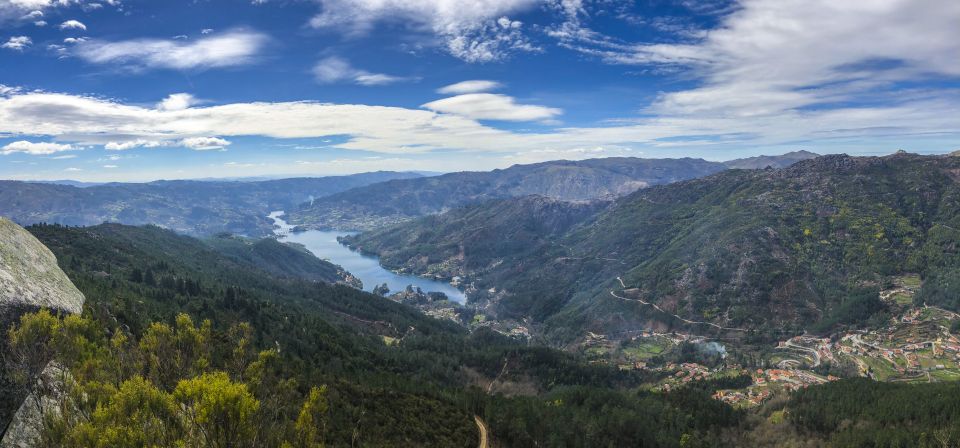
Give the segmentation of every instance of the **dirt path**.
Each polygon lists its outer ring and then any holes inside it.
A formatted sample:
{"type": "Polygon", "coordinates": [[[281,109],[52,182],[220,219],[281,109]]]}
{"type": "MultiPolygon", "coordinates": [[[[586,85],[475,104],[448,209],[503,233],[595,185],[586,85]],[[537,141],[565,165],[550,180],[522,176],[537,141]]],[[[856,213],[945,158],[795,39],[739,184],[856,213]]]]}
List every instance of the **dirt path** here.
{"type": "Polygon", "coordinates": [[[480,417],[475,415],[474,419],[479,431],[479,448],[489,448],[488,431],[485,423],[480,417]]]}
{"type": "MultiPolygon", "coordinates": [[[[662,313],[670,315],[681,321],[689,324],[708,325],[722,330],[745,331],[749,331],[746,329],[730,327],[725,327],[708,322],[690,320],[662,309],[656,304],[645,301],[641,299],[633,299],[621,296],[611,290],[610,293],[615,298],[626,301],[632,301],[641,303],[645,305],[651,306],[662,313]]],[[[620,277],[616,278],[624,289],[627,288],[620,277]]]]}

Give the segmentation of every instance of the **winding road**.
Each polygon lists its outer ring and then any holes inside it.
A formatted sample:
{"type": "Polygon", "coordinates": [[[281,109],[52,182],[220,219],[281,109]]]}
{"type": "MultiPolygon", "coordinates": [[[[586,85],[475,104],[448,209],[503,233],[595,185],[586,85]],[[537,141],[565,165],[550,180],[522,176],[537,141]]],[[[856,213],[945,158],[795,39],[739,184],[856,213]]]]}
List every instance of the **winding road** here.
{"type": "MultiPolygon", "coordinates": [[[[745,332],[749,330],[745,329],[732,327],[724,327],[713,323],[700,321],[695,321],[684,318],[676,314],[671,313],[661,308],[656,304],[648,302],[638,298],[636,299],[627,298],[616,294],[612,289],[609,293],[615,298],[626,301],[632,301],[641,303],[645,305],[651,306],[662,313],[670,315],[681,321],[690,324],[705,325],[712,326],[722,330],[743,331],[745,332]]],[[[620,277],[616,277],[624,290],[626,286],[620,277]]]]}

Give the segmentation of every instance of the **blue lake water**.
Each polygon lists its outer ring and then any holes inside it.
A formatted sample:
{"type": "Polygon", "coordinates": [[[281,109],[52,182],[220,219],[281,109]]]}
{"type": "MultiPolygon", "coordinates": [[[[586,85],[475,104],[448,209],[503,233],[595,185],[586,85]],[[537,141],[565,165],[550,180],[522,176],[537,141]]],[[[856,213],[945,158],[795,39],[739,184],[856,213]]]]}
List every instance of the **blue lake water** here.
{"type": "Polygon", "coordinates": [[[360,254],[339,243],[337,237],[354,234],[349,232],[311,230],[302,232],[291,232],[292,227],[280,218],[284,212],[273,212],[269,216],[278,227],[275,232],[281,241],[301,244],[318,257],[340,266],[361,280],[365,291],[372,291],[376,286],[386,283],[391,292],[401,291],[409,285],[418,287],[425,292],[442,292],[452,300],[463,304],[466,300],[463,292],[448,283],[432,280],[412,275],[397,274],[381,267],[377,258],[360,254]]]}

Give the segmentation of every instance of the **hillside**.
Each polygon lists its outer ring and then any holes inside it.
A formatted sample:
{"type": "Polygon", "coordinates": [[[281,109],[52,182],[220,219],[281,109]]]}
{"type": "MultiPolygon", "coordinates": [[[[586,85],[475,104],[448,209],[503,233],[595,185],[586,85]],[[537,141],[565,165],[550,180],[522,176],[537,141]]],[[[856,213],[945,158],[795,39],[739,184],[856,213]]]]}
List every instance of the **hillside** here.
{"type": "Polygon", "coordinates": [[[287,243],[282,243],[273,238],[255,239],[247,238],[226,234],[219,234],[204,241],[222,254],[242,262],[248,263],[279,277],[291,277],[330,283],[342,283],[352,286],[361,287],[360,282],[341,267],[316,257],[305,248],[301,246],[287,243]]]}
{"type": "Polygon", "coordinates": [[[289,209],[312,199],[387,180],[420,177],[414,173],[377,172],[345,176],[285,179],[251,182],[198,181],[160,181],[142,184],[115,183],[80,187],[47,183],[0,181],[0,216],[6,216],[24,226],[41,222],[71,225],[94,225],[106,222],[114,222],[131,225],[154,224],[190,235],[211,235],[221,232],[255,236],[270,235],[272,224],[265,216],[271,211],[289,209]]]}
{"type": "Polygon", "coordinates": [[[609,199],[630,193],[640,188],[704,176],[726,169],[723,164],[696,159],[663,159],[605,158],[579,161],[555,161],[529,165],[516,165],[506,169],[487,172],[464,172],[417,179],[396,180],[354,189],[320,199],[288,214],[290,222],[307,227],[369,230],[418,217],[488,200],[533,195],[568,201],[585,201],[597,199],[609,199]]]}
{"type": "MultiPolygon", "coordinates": [[[[501,312],[534,318],[563,340],[587,329],[609,332],[646,326],[712,332],[715,327],[682,323],[677,317],[726,327],[751,329],[769,337],[861,323],[884,308],[877,295],[897,274],[918,273],[924,282],[916,300],[958,309],[960,265],[956,244],[960,222],[960,158],[945,156],[920,156],[901,153],[886,157],[825,156],[778,170],[730,170],[701,179],[648,188],[625,197],[561,235],[541,239],[524,257],[486,269],[463,269],[464,282],[479,291],[474,300],[496,301],[501,312]],[[493,297],[483,292],[494,287],[501,291],[493,297]],[[662,312],[642,302],[657,304],[662,312]]],[[[429,234],[437,225],[426,218],[385,232],[373,232],[353,238],[351,243],[365,250],[387,255],[385,263],[428,272],[418,260],[450,251],[441,244],[422,244],[404,259],[396,258],[398,235],[429,234]]],[[[509,260],[512,254],[502,250],[481,260],[509,260]]],[[[461,229],[484,225],[480,220],[460,222],[461,229]]],[[[430,241],[445,241],[445,235],[431,235],[430,241]]],[[[475,266],[469,258],[459,262],[460,266],[475,266]]]]}
{"type": "Polygon", "coordinates": [[[768,167],[775,168],[785,168],[801,161],[815,158],[821,155],[807,151],[802,150],[800,151],[795,151],[776,156],[768,156],[764,155],[760,156],[738,159],[724,162],[724,165],[732,169],[764,169],[768,167]]]}
{"type": "Polygon", "coordinates": [[[495,439],[508,446],[540,446],[569,435],[580,422],[594,422],[598,429],[573,446],[620,445],[630,440],[675,447],[684,433],[708,439],[723,426],[735,425],[740,416],[726,405],[709,400],[709,391],[690,389],[670,396],[633,390],[647,375],[589,364],[574,356],[521,342],[484,330],[469,333],[452,323],[427,317],[410,307],[348,287],[274,275],[244,259],[224,255],[201,241],[152,226],[134,227],[112,224],[85,228],[69,228],[57,225],[32,226],[28,229],[55,253],[62,267],[87,298],[84,315],[64,319],[42,313],[28,315],[5,334],[4,355],[9,367],[17,367],[20,359],[59,360],[76,380],[70,393],[55,403],[69,418],[54,418],[43,432],[47,446],[66,446],[68,438],[83,437],[109,447],[118,444],[118,433],[145,443],[159,438],[197,447],[200,433],[179,426],[206,403],[203,397],[225,397],[211,410],[220,420],[199,423],[225,446],[280,446],[284,440],[318,440],[330,446],[476,446],[477,430],[471,413],[485,418],[495,439]],[[600,400],[618,419],[599,420],[594,410],[600,400]],[[73,410],[97,417],[90,421],[75,417],[73,410]],[[487,395],[496,383],[506,394],[487,395]],[[555,402],[566,402],[562,409],[554,409],[555,402]]]}

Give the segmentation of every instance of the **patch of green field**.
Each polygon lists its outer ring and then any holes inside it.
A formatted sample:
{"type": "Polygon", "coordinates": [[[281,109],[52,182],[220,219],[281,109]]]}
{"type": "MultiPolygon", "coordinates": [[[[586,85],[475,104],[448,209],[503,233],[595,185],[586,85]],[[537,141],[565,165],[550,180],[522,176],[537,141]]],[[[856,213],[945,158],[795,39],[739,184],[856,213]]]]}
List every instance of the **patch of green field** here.
{"type": "Polygon", "coordinates": [[[881,381],[886,381],[900,374],[894,369],[890,363],[884,360],[867,356],[860,356],[859,358],[869,366],[876,378],[881,381]]]}
{"type": "Polygon", "coordinates": [[[913,289],[919,289],[921,285],[921,280],[919,274],[907,274],[899,277],[898,281],[903,287],[913,289]]]}
{"type": "Polygon", "coordinates": [[[948,368],[949,369],[937,370],[931,371],[931,376],[941,381],[955,381],[960,380],[960,370],[953,368],[954,369],[948,368]]]}
{"type": "Polygon", "coordinates": [[[892,300],[896,303],[900,305],[911,305],[913,302],[913,295],[905,293],[897,293],[892,296],[892,300]]]}
{"type": "Polygon", "coordinates": [[[602,358],[607,356],[610,350],[606,347],[598,346],[593,346],[595,347],[590,347],[585,350],[585,355],[589,357],[596,358],[602,358]]]}
{"type": "Polygon", "coordinates": [[[639,360],[645,360],[664,353],[669,347],[668,345],[662,342],[652,341],[645,341],[622,348],[623,353],[629,357],[639,360]]]}

